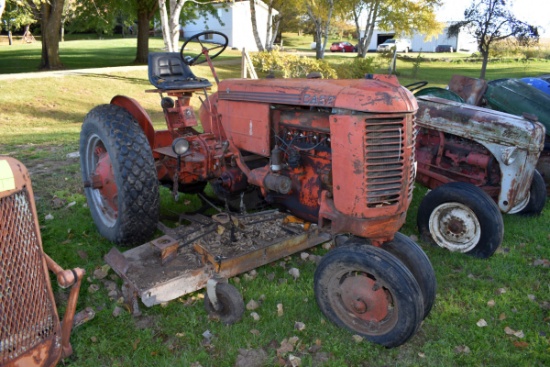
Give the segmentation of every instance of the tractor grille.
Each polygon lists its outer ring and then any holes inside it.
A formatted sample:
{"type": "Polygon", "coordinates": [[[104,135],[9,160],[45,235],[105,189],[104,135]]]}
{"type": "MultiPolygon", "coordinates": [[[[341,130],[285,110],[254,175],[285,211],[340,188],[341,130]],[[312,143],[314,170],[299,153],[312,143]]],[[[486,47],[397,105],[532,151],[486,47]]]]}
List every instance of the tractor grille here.
{"type": "Polygon", "coordinates": [[[408,196],[409,202],[412,201],[415,180],[416,180],[416,142],[416,138],[418,134],[418,130],[416,126],[416,118],[412,118],[411,131],[412,145],[413,149],[412,149],[410,157],[410,168],[409,179],[408,196]]]}
{"type": "Polygon", "coordinates": [[[24,189],[9,196],[0,198],[0,365],[7,363],[25,353],[55,335],[59,335],[59,323],[50,293],[43,263],[42,251],[39,241],[39,235],[36,231],[29,193],[24,189]]]}
{"type": "Polygon", "coordinates": [[[367,176],[366,182],[367,202],[367,207],[371,208],[395,205],[401,201],[403,182],[405,178],[403,175],[404,166],[405,134],[405,119],[366,119],[365,152],[365,161],[367,176]]]}

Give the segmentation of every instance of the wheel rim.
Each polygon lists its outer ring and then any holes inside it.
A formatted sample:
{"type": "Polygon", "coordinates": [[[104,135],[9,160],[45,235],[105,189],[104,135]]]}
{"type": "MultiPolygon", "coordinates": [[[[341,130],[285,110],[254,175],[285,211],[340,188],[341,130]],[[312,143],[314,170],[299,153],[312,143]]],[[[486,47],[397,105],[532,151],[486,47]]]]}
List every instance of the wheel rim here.
{"type": "Polygon", "coordinates": [[[385,287],[372,275],[362,272],[344,272],[346,273],[336,274],[332,279],[328,291],[328,296],[333,309],[341,320],[347,325],[352,327],[358,332],[369,335],[381,335],[386,333],[394,327],[398,319],[397,307],[394,303],[390,291],[385,287]]]}
{"type": "Polygon", "coordinates": [[[475,213],[468,207],[460,203],[446,203],[440,205],[433,210],[429,219],[429,229],[435,241],[438,245],[451,251],[465,253],[475,248],[479,241],[481,236],[481,228],[480,223],[475,213]]]}
{"type": "Polygon", "coordinates": [[[99,136],[94,134],[89,137],[86,149],[86,156],[85,177],[87,177],[87,183],[91,205],[97,208],[97,213],[99,217],[106,226],[110,227],[114,226],[118,217],[118,206],[117,204],[118,192],[111,160],[106,148],[99,136]]]}
{"type": "Polygon", "coordinates": [[[528,192],[525,199],[509,210],[507,214],[515,214],[521,212],[529,203],[531,197],[530,192],[528,192]]]}

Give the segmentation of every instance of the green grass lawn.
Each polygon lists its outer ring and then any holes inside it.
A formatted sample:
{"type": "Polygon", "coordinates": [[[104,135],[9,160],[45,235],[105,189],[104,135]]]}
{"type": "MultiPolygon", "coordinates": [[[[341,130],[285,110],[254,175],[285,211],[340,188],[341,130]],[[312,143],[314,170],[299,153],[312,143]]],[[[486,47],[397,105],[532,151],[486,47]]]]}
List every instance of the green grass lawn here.
{"type": "MultiPolygon", "coordinates": [[[[60,58],[66,69],[78,69],[112,67],[132,65],[136,55],[136,38],[115,38],[107,40],[103,39],[70,39],[60,43],[60,58]]],[[[37,71],[41,55],[41,42],[36,42],[28,44],[17,42],[10,46],[0,40],[0,74],[4,74],[37,71]]],[[[149,40],[149,48],[151,52],[163,51],[164,45],[162,38],[152,37],[149,40]]],[[[240,51],[227,49],[217,60],[231,59],[240,56],[240,51]]]]}
{"type": "MultiPolygon", "coordinates": [[[[280,366],[276,351],[283,340],[296,336],[298,340],[292,353],[301,358],[304,366],[550,366],[550,275],[546,260],[550,258],[550,207],[548,203],[541,217],[531,218],[506,215],[504,244],[492,258],[483,260],[444,251],[420,242],[436,270],[438,289],[435,306],[417,334],[407,343],[397,348],[388,349],[362,341],[356,342],[350,333],[328,322],[318,309],[313,292],[313,275],[316,265],[296,255],[257,269],[258,276],[252,281],[243,276],[230,280],[241,292],[245,301],[264,299],[259,309],[260,321],[254,321],[247,310],[242,321],[230,327],[209,319],[204,307],[200,292],[151,308],[142,307],[143,315],[135,319],[125,310],[118,318],[111,315],[118,303],[109,297],[104,281],[93,278],[93,271],[104,264],[103,257],[112,246],[97,233],[85,203],[78,159],[68,158],[67,154],[78,150],[80,128],[85,114],[96,105],[109,102],[113,95],[123,94],[138,100],[151,115],[157,128],[164,125],[159,95],[143,92],[151,88],[145,70],[105,74],[75,75],[56,78],[0,80],[0,154],[17,157],[29,168],[35,189],[45,251],[64,267],[83,267],[87,270],[77,308],[92,307],[97,311],[95,319],[75,329],[71,338],[75,354],[63,363],[70,366],[233,366],[241,349],[264,349],[269,357],[267,366],[280,366]],[[287,273],[292,266],[300,269],[301,275],[296,281],[287,273]],[[202,334],[208,329],[214,336],[210,343],[205,343],[202,334]],[[280,302],[284,307],[284,314],[278,318],[276,306],[280,302]],[[300,321],[307,327],[300,331],[293,326],[300,321]],[[483,318],[488,326],[476,325],[483,318]],[[93,285],[99,285],[99,291],[93,292],[93,285]],[[54,216],[52,220],[45,220],[47,214],[54,216]],[[511,328],[517,335],[506,334],[511,328]]],[[[133,57],[131,40],[101,41],[69,41],[62,48],[62,60],[68,65],[81,66],[92,60],[99,62],[107,50],[122,65],[133,57]]],[[[453,74],[478,75],[480,63],[441,61],[422,62],[416,78],[412,77],[412,61],[399,60],[397,70],[402,84],[425,79],[432,85],[444,86],[453,74]]],[[[526,63],[511,61],[489,65],[488,79],[548,73],[550,63],[543,61],[526,63]]],[[[27,44],[8,50],[0,45],[0,63],[3,72],[6,59],[13,71],[32,64],[32,52],[25,54],[28,60],[18,58],[18,50],[30,51],[27,44]]],[[[415,212],[426,189],[417,186],[402,233],[418,237],[415,212]]],[[[173,205],[168,191],[163,191],[162,210],[183,210],[190,196],[173,205]]],[[[221,65],[218,69],[220,79],[239,76],[240,65],[221,65]]],[[[198,66],[193,69],[200,76],[211,78],[206,66],[198,66]]],[[[67,292],[53,286],[58,298],[63,298],[67,292]]],[[[321,256],[326,250],[315,248],[311,252],[321,256]]],[[[152,47],[161,48],[162,44],[156,40],[152,47]]],[[[120,282],[111,272],[108,278],[120,282]]]]}

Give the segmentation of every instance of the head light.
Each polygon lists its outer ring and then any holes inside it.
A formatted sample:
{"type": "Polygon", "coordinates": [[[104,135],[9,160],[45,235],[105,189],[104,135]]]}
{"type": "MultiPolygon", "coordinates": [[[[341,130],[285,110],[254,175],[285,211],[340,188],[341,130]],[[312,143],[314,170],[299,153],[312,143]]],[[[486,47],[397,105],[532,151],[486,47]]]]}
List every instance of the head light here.
{"type": "Polygon", "coordinates": [[[184,138],[177,138],[173,141],[172,146],[172,148],[175,154],[179,156],[180,156],[186,153],[189,149],[189,141],[184,138]]]}
{"type": "Polygon", "coordinates": [[[518,151],[517,147],[508,147],[504,149],[503,150],[501,156],[502,161],[505,165],[509,165],[513,163],[517,157],[519,151],[518,151]]]}

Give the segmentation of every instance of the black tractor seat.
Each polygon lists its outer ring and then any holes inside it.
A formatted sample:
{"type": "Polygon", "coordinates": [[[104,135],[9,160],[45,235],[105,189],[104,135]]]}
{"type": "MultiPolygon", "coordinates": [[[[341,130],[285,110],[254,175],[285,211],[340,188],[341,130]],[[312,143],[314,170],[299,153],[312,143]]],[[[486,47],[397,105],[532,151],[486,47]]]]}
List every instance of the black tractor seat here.
{"type": "Polygon", "coordinates": [[[150,53],[148,59],[148,74],[150,83],[160,90],[193,90],[211,87],[213,85],[206,79],[198,78],[194,75],[189,66],[183,62],[178,52],[160,52],[158,53],[150,53]]]}

